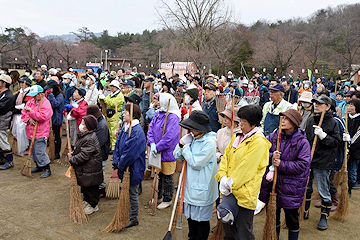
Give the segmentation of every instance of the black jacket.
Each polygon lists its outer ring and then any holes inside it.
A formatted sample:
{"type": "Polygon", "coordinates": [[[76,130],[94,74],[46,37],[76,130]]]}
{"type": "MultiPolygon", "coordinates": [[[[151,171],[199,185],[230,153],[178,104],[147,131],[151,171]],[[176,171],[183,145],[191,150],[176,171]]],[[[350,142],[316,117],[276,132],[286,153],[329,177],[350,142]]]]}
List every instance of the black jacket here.
{"type": "MultiPolygon", "coordinates": [[[[360,116],[356,117],[357,118],[351,119],[352,118],[348,117],[348,131],[350,135],[351,138],[353,138],[356,133],[359,129],[360,125],[360,116]]],[[[349,151],[350,159],[359,160],[360,158],[360,137],[358,137],[356,141],[352,144],[350,144],[349,149],[349,151]]]]}
{"type": "Polygon", "coordinates": [[[9,89],[4,90],[6,91],[0,93],[0,115],[4,115],[10,111],[12,111],[15,103],[15,99],[12,93],[9,89]]]}
{"type": "Polygon", "coordinates": [[[284,99],[292,104],[296,103],[298,99],[298,95],[299,95],[297,90],[292,87],[291,86],[288,92],[285,92],[283,99],[284,97],[284,99]]]}
{"type": "Polygon", "coordinates": [[[108,158],[108,157],[110,150],[110,140],[109,129],[106,121],[104,117],[102,115],[99,119],[98,117],[98,126],[96,132],[96,136],[98,137],[99,145],[100,143],[102,161],[106,161],[108,158]]]}
{"type": "MultiPolygon", "coordinates": [[[[341,137],[338,123],[333,117],[333,113],[329,110],[325,115],[323,122],[321,127],[326,134],[327,132],[327,136],[322,140],[318,138],[315,150],[311,164],[311,168],[316,169],[328,170],[332,170],[335,166],[335,159],[337,155],[337,150],[340,143],[342,139],[342,135],[341,137]]],[[[307,122],[306,128],[305,132],[308,140],[311,147],[315,137],[313,125],[318,125],[320,119],[320,115],[312,115],[307,122]]]]}

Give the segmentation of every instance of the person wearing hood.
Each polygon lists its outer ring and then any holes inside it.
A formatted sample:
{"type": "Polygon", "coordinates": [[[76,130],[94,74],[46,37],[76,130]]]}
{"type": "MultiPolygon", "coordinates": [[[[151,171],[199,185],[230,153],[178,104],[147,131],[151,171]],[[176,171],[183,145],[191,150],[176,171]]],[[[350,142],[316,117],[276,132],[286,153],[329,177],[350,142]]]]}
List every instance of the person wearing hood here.
{"type": "Polygon", "coordinates": [[[129,168],[130,176],[130,187],[129,191],[130,199],[130,221],[126,227],[127,228],[139,225],[139,222],[137,217],[139,210],[139,195],[141,191],[141,181],[143,180],[145,167],[145,162],[146,140],[145,135],[139,123],[139,119],[141,118],[141,111],[139,106],[135,104],[133,106],[133,111],[132,122],[130,115],[130,104],[126,104],[123,116],[124,122],[123,128],[120,131],[116,143],[112,161],[114,169],[118,169],[118,175],[121,180],[123,179],[123,175],[127,168],[129,168]],[[129,135],[130,127],[132,128],[130,136],[129,135]]]}
{"type": "Polygon", "coordinates": [[[210,119],[208,115],[202,111],[195,110],[191,114],[189,118],[182,121],[180,126],[190,131],[190,133],[181,138],[173,153],[176,159],[182,161],[186,159],[186,171],[182,174],[185,174],[184,193],[183,213],[187,219],[189,228],[188,239],[193,240],[199,239],[203,240],[208,239],[210,228],[210,223],[213,213],[213,205],[218,197],[218,189],[216,181],[214,177],[217,171],[216,160],[216,137],[210,126],[210,119]]]}
{"type": "Polygon", "coordinates": [[[114,134],[118,131],[119,127],[119,126],[116,125],[117,119],[118,118],[119,123],[122,115],[121,112],[124,102],[124,96],[120,90],[120,86],[119,81],[115,80],[114,80],[110,83],[109,87],[110,85],[111,94],[105,97],[105,95],[101,93],[100,92],[99,99],[101,100],[103,99],[106,105],[107,109],[107,117],[108,125],[110,133],[111,148],[110,153],[111,154],[115,147],[116,139],[116,135],[114,134]],[[115,106],[116,104],[118,113],[116,116],[115,106]]]}
{"type": "Polygon", "coordinates": [[[329,217],[332,205],[332,200],[330,190],[330,175],[335,166],[335,160],[338,146],[339,146],[341,137],[338,122],[335,120],[331,111],[331,99],[328,97],[323,95],[311,101],[314,103],[314,115],[308,119],[305,131],[310,145],[312,146],[316,134],[318,137],[317,143],[311,163],[311,169],[310,176],[306,192],[304,219],[309,219],[309,210],[311,202],[311,197],[313,190],[312,186],[314,179],[318,191],[322,201],[321,208],[321,216],[318,225],[319,230],[327,230],[327,221],[329,217]],[[318,126],[321,114],[325,110],[326,112],[321,127],[318,126]]]}
{"type": "Polygon", "coordinates": [[[279,152],[276,151],[279,133],[279,129],[269,135],[268,139],[272,145],[270,149],[269,161],[271,165],[267,170],[263,177],[259,198],[263,202],[268,203],[273,184],[274,170],[275,166],[277,169],[277,175],[276,190],[277,198],[276,221],[276,228],[278,238],[280,234],[280,217],[281,209],[284,210],[289,239],[293,240],[297,240],[299,235],[299,214],[298,210],[302,204],[309,174],[311,161],[311,152],[309,143],[304,132],[300,129],[300,125],[302,118],[299,112],[293,109],[290,109],[285,112],[280,113],[283,117],[281,124],[282,128],[279,152]]]}
{"type": "MultiPolygon", "coordinates": [[[[230,205],[232,212],[238,212],[233,216],[232,223],[223,223],[225,235],[225,239],[255,239],[253,231],[253,225],[254,211],[257,205],[257,197],[260,190],[261,181],[269,161],[269,150],[271,146],[270,142],[264,137],[260,124],[262,117],[261,107],[258,105],[248,105],[239,109],[237,115],[239,118],[241,133],[234,135],[226,148],[223,156],[220,162],[219,170],[215,176],[215,179],[220,182],[219,189],[222,194],[222,202],[227,203],[229,199],[234,199],[230,205]]],[[[218,215],[225,217],[219,210],[221,202],[218,207],[218,215]]]]}
{"type": "Polygon", "coordinates": [[[216,86],[212,85],[213,84],[209,84],[204,87],[205,91],[205,95],[204,93],[205,98],[202,107],[203,111],[210,117],[210,126],[212,130],[212,131],[217,132],[221,127],[221,123],[220,125],[217,111],[216,100],[215,101],[216,95],[216,86]]]}
{"type": "Polygon", "coordinates": [[[180,132],[180,128],[179,124],[180,120],[180,112],[175,99],[170,93],[159,93],[158,99],[154,97],[154,102],[158,109],[149,126],[149,129],[147,135],[147,145],[149,145],[151,149],[149,153],[155,155],[161,152],[161,171],[159,175],[158,199],[163,202],[156,207],[159,209],[164,209],[171,206],[172,202],[174,186],[173,176],[176,166],[176,160],[172,154],[178,141],[180,132]],[[166,125],[164,136],[163,133],[164,123],[165,125],[166,114],[169,102],[170,102],[166,125]]]}
{"type": "Polygon", "coordinates": [[[86,91],[85,100],[88,104],[89,105],[97,104],[98,101],[99,91],[96,87],[96,80],[94,76],[92,75],[87,75],[85,83],[86,87],[85,88],[86,91]]]}
{"type": "Polygon", "coordinates": [[[298,109],[302,117],[302,121],[299,127],[301,128],[299,129],[305,130],[307,121],[313,114],[313,108],[312,99],[313,97],[311,92],[309,91],[307,91],[303,93],[299,99],[299,104],[298,109]]]}
{"type": "Polygon", "coordinates": [[[99,211],[98,203],[100,199],[99,196],[99,185],[103,182],[102,162],[101,151],[98,139],[95,133],[98,125],[97,119],[93,115],[88,115],[83,117],[79,126],[80,130],[78,134],[78,140],[72,153],[68,153],[69,162],[74,169],[78,184],[81,188],[81,191],[83,195],[83,206],[86,214],[88,215],[93,213],[99,211]]]}

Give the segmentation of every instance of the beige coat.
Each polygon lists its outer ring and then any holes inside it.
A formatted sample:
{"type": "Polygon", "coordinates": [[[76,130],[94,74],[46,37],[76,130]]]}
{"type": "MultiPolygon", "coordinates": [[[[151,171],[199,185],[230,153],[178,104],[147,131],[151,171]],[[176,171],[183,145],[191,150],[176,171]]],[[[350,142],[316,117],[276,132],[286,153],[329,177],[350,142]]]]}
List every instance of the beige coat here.
{"type": "MultiPolygon", "coordinates": [[[[231,130],[229,127],[225,127],[219,130],[218,131],[216,135],[217,140],[216,149],[216,154],[217,162],[219,163],[225,151],[225,150],[229,143],[231,139],[231,130]]],[[[233,133],[234,135],[240,132],[241,130],[239,126],[236,128],[234,128],[233,133]]]]}

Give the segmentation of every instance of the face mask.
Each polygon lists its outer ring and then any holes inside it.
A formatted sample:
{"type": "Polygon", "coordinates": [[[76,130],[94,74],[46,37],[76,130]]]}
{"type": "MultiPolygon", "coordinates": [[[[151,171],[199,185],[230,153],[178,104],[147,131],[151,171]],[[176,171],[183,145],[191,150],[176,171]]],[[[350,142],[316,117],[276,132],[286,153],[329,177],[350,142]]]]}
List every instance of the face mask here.
{"type": "Polygon", "coordinates": [[[216,95],[220,95],[220,91],[218,89],[216,92],[216,95]]]}
{"type": "Polygon", "coordinates": [[[247,84],[243,84],[243,85],[245,88],[249,86],[247,84]]]}
{"type": "Polygon", "coordinates": [[[90,80],[86,80],[85,83],[87,85],[91,84],[90,83],[90,80]]]}
{"type": "Polygon", "coordinates": [[[185,104],[189,104],[190,102],[190,98],[187,94],[185,97],[185,104]]]}
{"type": "Polygon", "coordinates": [[[2,69],[0,72],[0,76],[1,75],[5,73],[2,69]]]}
{"type": "Polygon", "coordinates": [[[311,106],[311,104],[309,103],[302,103],[302,106],[305,108],[307,108],[311,106]]]}
{"type": "Polygon", "coordinates": [[[358,91],[360,91],[360,86],[359,86],[355,89],[358,91]]]}
{"type": "Polygon", "coordinates": [[[351,86],[350,91],[354,91],[356,90],[352,87],[351,86]]]}
{"type": "Polygon", "coordinates": [[[253,90],[254,88],[254,86],[252,85],[248,85],[249,90],[253,90]]]}
{"type": "Polygon", "coordinates": [[[25,72],[25,75],[28,76],[31,74],[29,72],[25,72]]]}
{"type": "Polygon", "coordinates": [[[80,132],[84,133],[85,131],[83,124],[80,124],[79,127],[80,132]]]}
{"type": "Polygon", "coordinates": [[[68,79],[63,79],[63,83],[66,84],[68,83],[68,79]]]}
{"type": "Polygon", "coordinates": [[[307,89],[309,88],[309,84],[304,84],[304,88],[307,89]]]}

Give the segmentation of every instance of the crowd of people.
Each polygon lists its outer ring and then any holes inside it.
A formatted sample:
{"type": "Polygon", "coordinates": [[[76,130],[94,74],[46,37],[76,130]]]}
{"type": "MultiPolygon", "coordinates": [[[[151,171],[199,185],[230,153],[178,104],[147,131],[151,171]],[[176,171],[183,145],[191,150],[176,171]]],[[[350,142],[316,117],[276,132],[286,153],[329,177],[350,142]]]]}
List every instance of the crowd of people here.
{"type": "Polygon", "coordinates": [[[283,208],[290,239],[299,239],[299,214],[304,214],[304,219],[309,219],[314,180],[321,199],[315,206],[321,207],[321,217],[317,226],[319,230],[327,230],[327,221],[331,211],[335,211],[339,203],[339,195],[333,182],[334,174],[342,168],[344,155],[349,154],[349,194],[359,188],[360,174],[358,175],[360,134],[360,84],[356,85],[347,80],[318,78],[281,78],[257,73],[249,80],[243,73],[237,78],[231,71],[220,77],[210,74],[175,74],[169,78],[159,70],[156,74],[139,73],[135,66],[129,75],[125,70],[97,72],[90,68],[81,76],[70,67],[66,72],[42,65],[33,72],[27,69],[22,77],[17,71],[8,72],[4,67],[0,72],[0,170],[6,170],[14,167],[14,157],[8,134],[10,130],[17,145],[17,155],[30,154],[36,166],[31,173],[41,172],[40,178],[51,177],[50,160],[46,150],[51,130],[54,135],[55,159],[61,158],[62,130],[65,120],[69,123],[70,146],[69,161],[74,168],[83,195],[85,214],[91,214],[99,210],[98,202],[106,193],[105,167],[110,155],[113,169],[118,169],[118,176],[121,180],[125,171],[130,171],[130,221],[127,227],[138,226],[139,200],[138,196],[142,190],[141,182],[151,177],[151,169],[148,165],[148,156],[161,154],[161,169],[159,174],[158,209],[169,208],[173,203],[175,177],[185,163],[185,173],[183,211],[188,221],[190,239],[207,239],[215,203],[225,231],[225,239],[254,239],[253,218],[261,202],[268,203],[274,179],[274,172],[277,168],[277,192],[276,231],[280,233],[280,213],[283,208]],[[305,196],[305,212],[298,212],[305,196]],[[318,138],[313,156],[310,155],[314,140],[318,138]],[[35,143],[32,152],[28,153],[31,140],[35,143]],[[349,143],[348,154],[344,149],[344,142],[349,143]],[[347,114],[349,119],[346,127],[344,119],[347,114]]]}

